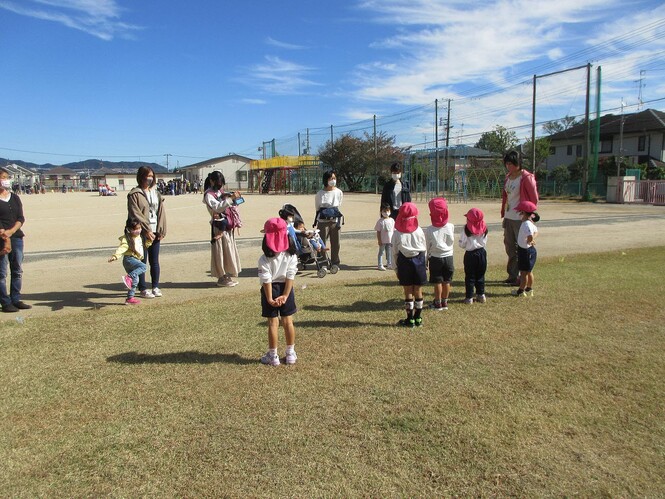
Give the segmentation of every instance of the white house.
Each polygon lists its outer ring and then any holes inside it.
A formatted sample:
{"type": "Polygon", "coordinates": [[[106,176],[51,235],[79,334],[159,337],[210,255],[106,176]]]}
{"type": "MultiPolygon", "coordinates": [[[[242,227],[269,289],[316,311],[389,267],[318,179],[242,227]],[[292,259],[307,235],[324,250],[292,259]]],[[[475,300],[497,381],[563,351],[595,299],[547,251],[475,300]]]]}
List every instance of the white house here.
{"type": "Polygon", "coordinates": [[[184,167],[179,168],[177,171],[183,174],[184,179],[194,182],[204,182],[210,172],[217,171],[221,171],[225,178],[227,186],[227,190],[235,190],[246,191],[248,187],[248,179],[250,167],[250,158],[235,154],[228,154],[230,155],[211,159],[184,167]]]}

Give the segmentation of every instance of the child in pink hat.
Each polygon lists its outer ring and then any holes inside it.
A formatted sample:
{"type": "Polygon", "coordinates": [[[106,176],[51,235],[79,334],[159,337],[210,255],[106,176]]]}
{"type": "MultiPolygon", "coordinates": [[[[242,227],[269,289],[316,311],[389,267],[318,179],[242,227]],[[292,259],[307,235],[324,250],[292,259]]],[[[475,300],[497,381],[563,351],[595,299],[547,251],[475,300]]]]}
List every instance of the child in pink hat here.
{"type": "Polygon", "coordinates": [[[473,208],[466,213],[467,222],[461,234],[459,242],[460,247],[465,249],[464,261],[465,281],[465,304],[472,304],[474,301],[474,289],[476,294],[475,302],[486,303],[485,288],[485,275],[487,267],[487,258],[486,247],[488,230],[484,220],[483,212],[477,208],[473,208]]]}
{"type": "Polygon", "coordinates": [[[522,223],[518,232],[517,243],[518,269],[520,273],[520,284],[519,289],[512,291],[512,294],[519,297],[533,296],[533,284],[534,280],[533,271],[537,257],[536,244],[535,240],[538,234],[538,230],[535,223],[539,221],[540,217],[536,211],[536,206],[533,202],[527,201],[521,201],[514,207],[521,217],[522,223]]]}
{"type": "Polygon", "coordinates": [[[264,235],[262,246],[263,254],[258,261],[258,274],[261,285],[261,294],[262,316],[268,318],[268,338],[269,348],[265,355],[261,357],[261,363],[277,367],[280,363],[277,351],[280,318],[287,344],[285,361],[287,365],[295,364],[297,357],[294,347],[295,341],[295,329],[291,316],[297,312],[293,287],[298,261],[296,254],[295,242],[288,236],[286,222],[280,218],[271,218],[265,222],[263,231],[264,235]]]}
{"type": "Polygon", "coordinates": [[[407,317],[398,322],[398,326],[411,327],[422,326],[422,319],[423,297],[422,286],[427,282],[426,261],[426,245],[425,234],[418,224],[418,210],[415,204],[406,201],[400,208],[395,223],[395,230],[392,237],[393,255],[398,279],[404,290],[405,306],[407,317]]]}
{"type": "Polygon", "coordinates": [[[449,213],[446,199],[439,197],[430,200],[429,206],[431,225],[424,230],[427,244],[427,260],[430,274],[429,282],[434,285],[434,301],[431,307],[435,310],[439,311],[448,309],[448,301],[454,270],[453,254],[454,242],[454,225],[449,222],[449,213]]]}

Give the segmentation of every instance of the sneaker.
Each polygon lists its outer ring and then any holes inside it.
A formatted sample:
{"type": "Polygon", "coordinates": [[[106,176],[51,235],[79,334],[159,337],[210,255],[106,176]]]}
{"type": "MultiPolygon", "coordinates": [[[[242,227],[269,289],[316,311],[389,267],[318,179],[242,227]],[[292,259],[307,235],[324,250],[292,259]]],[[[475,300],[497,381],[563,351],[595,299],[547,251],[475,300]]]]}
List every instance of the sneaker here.
{"type": "Polygon", "coordinates": [[[419,317],[414,319],[415,325],[417,327],[422,327],[423,323],[422,317],[419,317]]]}
{"type": "Polygon", "coordinates": [[[32,306],[21,301],[18,301],[13,303],[13,306],[21,310],[27,310],[32,308],[32,306]]]}
{"type": "Polygon", "coordinates": [[[382,265],[379,265],[378,268],[379,271],[386,271],[386,267],[382,265]]]}
{"type": "Polygon", "coordinates": [[[262,364],[274,366],[279,366],[280,364],[279,358],[277,354],[271,354],[270,352],[267,352],[261,357],[260,361],[262,364]]]}
{"type": "MultiPolygon", "coordinates": [[[[527,297],[533,297],[534,295],[533,289],[531,288],[525,288],[525,293],[527,297]]],[[[14,305],[18,306],[17,304],[14,305]]]]}
{"type": "Polygon", "coordinates": [[[473,298],[465,298],[463,303],[466,304],[473,304],[473,298]]]}
{"type": "Polygon", "coordinates": [[[239,284],[237,283],[239,282],[229,279],[221,279],[217,281],[217,286],[222,287],[233,287],[239,284]]]}
{"type": "Polygon", "coordinates": [[[2,306],[2,312],[9,313],[18,312],[19,310],[17,307],[10,303],[11,304],[3,305],[2,306]]]}
{"type": "Polygon", "coordinates": [[[446,299],[447,300],[442,300],[441,304],[441,308],[437,310],[448,310],[448,300],[446,299]]]}
{"type": "Polygon", "coordinates": [[[415,321],[412,317],[411,319],[402,319],[398,321],[397,326],[403,327],[414,328],[415,326],[415,321]]]}
{"type": "Polygon", "coordinates": [[[120,278],[127,289],[132,289],[132,280],[130,276],[129,275],[125,275],[120,278]]]}
{"type": "Polygon", "coordinates": [[[476,300],[475,301],[479,303],[486,303],[486,298],[485,294],[481,294],[476,296],[476,300]]]}
{"type": "Polygon", "coordinates": [[[510,291],[513,296],[520,297],[526,297],[527,295],[525,291],[526,290],[520,289],[510,291]]]}
{"type": "Polygon", "coordinates": [[[150,290],[147,289],[140,292],[141,297],[147,299],[151,299],[155,297],[151,290],[150,290]]]}
{"type": "Polygon", "coordinates": [[[152,289],[152,293],[154,296],[155,297],[162,297],[162,293],[160,289],[157,287],[156,287],[152,289]]]}
{"type": "Polygon", "coordinates": [[[286,353],[285,362],[287,365],[291,365],[295,364],[297,360],[297,356],[295,350],[292,350],[286,353]]]}
{"type": "Polygon", "coordinates": [[[139,304],[140,302],[140,300],[134,297],[130,297],[125,300],[125,304],[128,305],[132,305],[139,304]]]}

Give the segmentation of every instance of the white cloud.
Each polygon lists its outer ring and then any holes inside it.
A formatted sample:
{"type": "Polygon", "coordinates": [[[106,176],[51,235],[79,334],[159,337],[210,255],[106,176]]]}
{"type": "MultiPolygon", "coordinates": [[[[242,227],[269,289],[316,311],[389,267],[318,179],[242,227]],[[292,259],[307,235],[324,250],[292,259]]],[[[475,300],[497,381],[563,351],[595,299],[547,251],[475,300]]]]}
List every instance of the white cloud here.
{"type": "Polygon", "coordinates": [[[258,105],[263,105],[267,104],[267,101],[262,99],[250,98],[244,98],[240,101],[247,104],[258,105]]]}
{"type": "Polygon", "coordinates": [[[0,9],[5,9],[16,14],[43,20],[59,23],[70,28],[79,30],[101,39],[109,41],[117,36],[130,37],[132,32],[142,28],[125,23],[120,20],[122,10],[114,0],[25,0],[22,4],[9,0],[0,0],[0,9]]]}
{"type": "Polygon", "coordinates": [[[307,78],[306,75],[313,72],[313,68],[289,61],[273,56],[266,56],[264,63],[257,64],[249,68],[247,80],[252,82],[259,86],[265,92],[276,94],[296,94],[304,92],[307,89],[321,84],[307,78]]]}
{"type": "Polygon", "coordinates": [[[301,50],[306,48],[305,46],[293,44],[276,40],[271,37],[266,37],[266,44],[280,48],[290,50],[301,50]]]}

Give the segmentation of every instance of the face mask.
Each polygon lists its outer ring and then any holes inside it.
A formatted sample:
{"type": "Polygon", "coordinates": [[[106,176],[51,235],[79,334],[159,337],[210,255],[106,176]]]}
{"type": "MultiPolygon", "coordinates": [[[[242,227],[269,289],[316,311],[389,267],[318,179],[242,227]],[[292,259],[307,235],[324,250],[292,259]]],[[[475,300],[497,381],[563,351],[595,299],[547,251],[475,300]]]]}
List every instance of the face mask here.
{"type": "Polygon", "coordinates": [[[137,229],[139,230],[133,230],[131,231],[131,235],[135,237],[141,234],[141,229],[137,229]]]}
{"type": "Polygon", "coordinates": [[[390,216],[390,212],[382,212],[382,216],[385,218],[389,217],[390,216]]]}
{"type": "Polygon", "coordinates": [[[8,179],[3,179],[0,183],[4,189],[10,189],[11,187],[11,181],[8,179]]]}
{"type": "Polygon", "coordinates": [[[401,174],[392,174],[392,179],[396,181],[400,179],[401,178],[401,174]]]}
{"type": "Polygon", "coordinates": [[[336,180],[329,180],[328,182],[328,186],[333,187],[337,186],[336,185],[336,180]]]}

